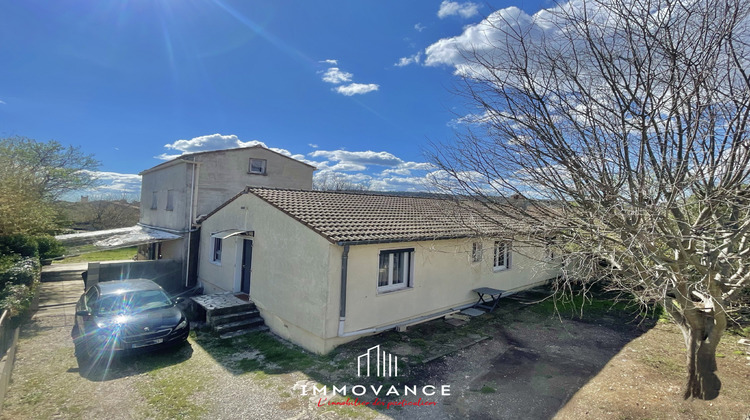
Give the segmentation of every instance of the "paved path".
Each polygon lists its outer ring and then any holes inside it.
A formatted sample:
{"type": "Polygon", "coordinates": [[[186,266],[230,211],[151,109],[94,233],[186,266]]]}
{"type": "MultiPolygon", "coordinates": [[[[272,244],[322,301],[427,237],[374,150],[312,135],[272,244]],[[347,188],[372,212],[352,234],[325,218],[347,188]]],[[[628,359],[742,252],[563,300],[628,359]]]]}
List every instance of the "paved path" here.
{"type": "MultiPolygon", "coordinates": [[[[75,305],[84,290],[84,284],[82,278],[75,280],[45,281],[40,283],[39,298],[39,307],[37,312],[33,315],[32,319],[49,318],[51,325],[61,327],[67,326],[72,328],[74,319],[75,305]]],[[[79,272],[86,269],[87,263],[77,264],[64,264],[47,266],[43,267],[43,279],[46,273],[57,275],[62,272],[71,271],[79,272]]]]}

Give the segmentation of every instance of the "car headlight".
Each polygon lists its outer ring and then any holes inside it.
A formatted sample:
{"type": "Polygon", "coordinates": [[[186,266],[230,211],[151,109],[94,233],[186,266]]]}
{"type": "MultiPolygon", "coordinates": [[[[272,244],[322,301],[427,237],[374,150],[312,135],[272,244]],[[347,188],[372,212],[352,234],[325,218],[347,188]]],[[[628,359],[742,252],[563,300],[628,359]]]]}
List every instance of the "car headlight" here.
{"type": "Polygon", "coordinates": [[[186,319],[184,319],[174,328],[177,330],[181,329],[186,328],[188,324],[186,319]]]}

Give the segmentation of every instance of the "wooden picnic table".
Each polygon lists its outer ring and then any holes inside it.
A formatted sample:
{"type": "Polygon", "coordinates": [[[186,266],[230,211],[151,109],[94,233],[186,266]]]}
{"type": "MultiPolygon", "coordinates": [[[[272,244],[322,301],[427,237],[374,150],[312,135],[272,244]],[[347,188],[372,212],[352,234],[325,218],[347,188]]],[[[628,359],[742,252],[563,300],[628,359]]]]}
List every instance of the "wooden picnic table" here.
{"type": "Polygon", "coordinates": [[[472,290],[477,293],[479,297],[478,301],[472,307],[485,309],[491,312],[496,308],[498,304],[500,299],[505,291],[503,290],[486,287],[477,288],[472,290]]]}

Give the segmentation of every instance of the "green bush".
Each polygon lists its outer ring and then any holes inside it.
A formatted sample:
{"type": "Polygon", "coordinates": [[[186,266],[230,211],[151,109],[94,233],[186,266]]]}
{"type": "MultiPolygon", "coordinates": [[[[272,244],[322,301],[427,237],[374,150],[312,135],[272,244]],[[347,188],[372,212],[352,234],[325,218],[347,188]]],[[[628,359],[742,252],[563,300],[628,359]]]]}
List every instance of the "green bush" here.
{"type": "Polygon", "coordinates": [[[54,237],[50,236],[39,236],[35,238],[37,243],[39,256],[42,259],[50,259],[63,256],[65,251],[65,247],[58,241],[54,237]]]}
{"type": "Polygon", "coordinates": [[[31,286],[38,275],[39,271],[39,263],[37,259],[28,257],[19,259],[12,265],[6,269],[0,272],[0,287],[4,287],[8,284],[22,285],[31,286]]]}
{"type": "Polygon", "coordinates": [[[30,306],[39,277],[39,262],[37,258],[17,258],[8,266],[8,261],[12,261],[13,257],[5,256],[0,259],[0,268],[4,267],[0,272],[0,311],[7,309],[13,318],[26,312],[30,306]]]}
{"type": "Polygon", "coordinates": [[[18,254],[24,257],[39,257],[39,251],[36,238],[28,235],[18,234],[14,234],[15,235],[0,236],[0,254],[8,255],[13,254],[18,254]]]}
{"type": "Polygon", "coordinates": [[[0,294],[0,312],[7,309],[9,312],[10,317],[15,317],[26,312],[29,308],[33,299],[33,288],[26,285],[7,284],[0,294]]]}

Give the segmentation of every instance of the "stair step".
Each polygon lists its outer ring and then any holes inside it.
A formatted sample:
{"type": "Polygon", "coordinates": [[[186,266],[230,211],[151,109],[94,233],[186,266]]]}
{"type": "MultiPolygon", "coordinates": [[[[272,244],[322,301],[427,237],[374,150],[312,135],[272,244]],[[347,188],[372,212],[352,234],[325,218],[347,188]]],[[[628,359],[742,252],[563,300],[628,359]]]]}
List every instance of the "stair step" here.
{"type": "Polygon", "coordinates": [[[233,331],[252,327],[262,325],[264,321],[261,317],[253,317],[255,318],[246,319],[239,321],[232,322],[220,325],[214,326],[213,330],[220,334],[233,331]]]}
{"type": "Polygon", "coordinates": [[[269,327],[265,325],[260,325],[250,328],[237,330],[225,333],[220,335],[220,339],[227,339],[247,334],[257,332],[269,331],[269,327]]]}
{"type": "Polygon", "coordinates": [[[212,327],[216,327],[220,325],[226,324],[240,320],[253,318],[258,316],[259,312],[256,308],[255,310],[242,312],[232,313],[221,315],[215,315],[211,314],[207,315],[207,321],[212,327]]]}
{"type": "Polygon", "coordinates": [[[211,317],[215,317],[219,315],[223,315],[242,312],[246,312],[251,311],[257,309],[254,303],[249,302],[246,303],[230,306],[208,309],[207,308],[207,312],[211,317]]]}

